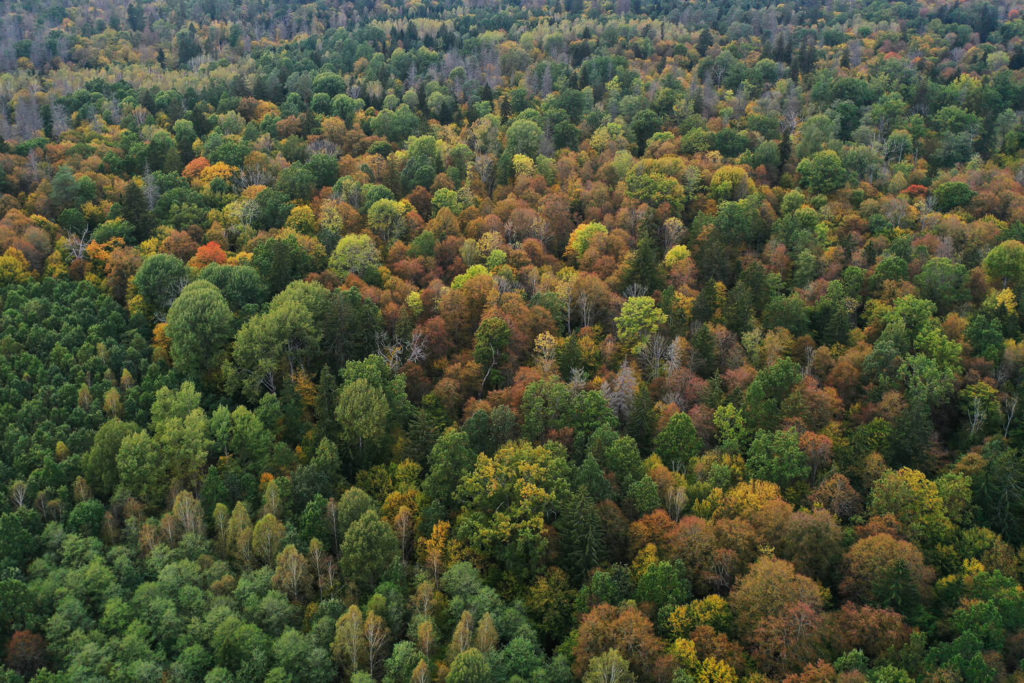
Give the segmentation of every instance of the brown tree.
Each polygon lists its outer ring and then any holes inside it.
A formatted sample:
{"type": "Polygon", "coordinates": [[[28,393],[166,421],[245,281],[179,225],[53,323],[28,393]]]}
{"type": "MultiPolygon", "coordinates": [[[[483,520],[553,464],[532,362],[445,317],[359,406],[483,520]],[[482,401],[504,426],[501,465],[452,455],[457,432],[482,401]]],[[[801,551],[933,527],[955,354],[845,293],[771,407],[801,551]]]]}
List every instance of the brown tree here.
{"type": "Polygon", "coordinates": [[[655,634],[653,624],[636,606],[619,608],[606,604],[601,604],[589,611],[580,621],[579,633],[573,653],[573,672],[581,677],[586,671],[591,660],[610,649],[617,649],[630,664],[631,669],[643,680],[653,680],[656,663],[663,654],[664,644],[655,634]]]}
{"type": "Polygon", "coordinates": [[[755,630],[763,619],[781,614],[788,607],[797,603],[803,603],[814,609],[821,609],[825,600],[825,590],[812,579],[797,573],[792,563],[769,556],[762,556],[750,568],[749,572],[739,580],[729,595],[730,606],[736,615],[737,629],[742,637],[755,639],[755,630]]]}

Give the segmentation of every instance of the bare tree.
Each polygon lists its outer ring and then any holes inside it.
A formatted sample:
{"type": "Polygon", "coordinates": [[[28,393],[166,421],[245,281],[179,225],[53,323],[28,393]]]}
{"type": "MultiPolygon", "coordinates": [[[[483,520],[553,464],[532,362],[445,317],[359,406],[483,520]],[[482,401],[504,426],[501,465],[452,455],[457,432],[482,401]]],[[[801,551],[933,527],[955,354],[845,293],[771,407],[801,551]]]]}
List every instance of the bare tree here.
{"type": "Polygon", "coordinates": [[[375,668],[383,649],[387,643],[390,633],[383,618],[371,610],[365,618],[364,627],[364,635],[367,648],[368,670],[371,678],[374,674],[375,668]]]}
{"type": "Polygon", "coordinates": [[[390,369],[394,371],[407,363],[421,361],[426,355],[426,341],[424,335],[418,331],[413,331],[408,337],[402,338],[385,331],[379,331],[374,338],[377,350],[377,355],[384,359],[390,369]]]}
{"type": "Polygon", "coordinates": [[[684,512],[689,501],[688,495],[685,486],[681,485],[671,486],[666,495],[666,510],[674,520],[678,521],[684,512]]]}
{"type": "Polygon", "coordinates": [[[662,335],[654,335],[641,352],[639,356],[641,362],[645,368],[648,380],[652,381],[661,375],[669,356],[670,343],[667,338],[662,335]]]}
{"type": "Polygon", "coordinates": [[[583,368],[573,367],[570,371],[570,378],[569,385],[573,393],[580,393],[586,388],[588,381],[586,372],[583,368]]]}
{"type": "Polygon", "coordinates": [[[92,241],[90,234],[91,230],[87,227],[81,235],[72,232],[68,236],[69,251],[74,259],[79,259],[84,257],[87,248],[92,241]]]}
{"type": "Polygon", "coordinates": [[[1007,437],[1012,423],[1015,416],[1015,412],[1019,399],[1018,394],[1013,394],[1006,396],[1003,400],[1003,406],[1006,417],[1004,428],[1004,437],[1007,437]]]}
{"type": "Polygon", "coordinates": [[[986,413],[984,403],[980,395],[974,395],[969,402],[967,408],[967,414],[970,426],[970,434],[972,437],[985,421],[986,413]]]}
{"type": "Polygon", "coordinates": [[[638,388],[638,381],[631,365],[625,364],[611,381],[602,384],[601,390],[609,404],[622,421],[628,419],[631,407],[638,388]]]}
{"type": "Polygon", "coordinates": [[[11,484],[9,492],[10,499],[15,508],[20,508],[24,506],[27,493],[27,483],[22,480],[17,480],[11,484]]]}
{"type": "Polygon", "coordinates": [[[647,286],[640,283],[632,283],[627,286],[623,293],[626,298],[645,296],[648,291],[647,286]]]}

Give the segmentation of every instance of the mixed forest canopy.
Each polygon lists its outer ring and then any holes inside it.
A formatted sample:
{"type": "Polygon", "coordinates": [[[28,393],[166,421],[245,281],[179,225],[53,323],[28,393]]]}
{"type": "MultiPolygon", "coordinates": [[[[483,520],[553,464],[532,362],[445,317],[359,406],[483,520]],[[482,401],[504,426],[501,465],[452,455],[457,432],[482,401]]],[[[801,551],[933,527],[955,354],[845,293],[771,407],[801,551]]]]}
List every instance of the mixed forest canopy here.
{"type": "Polygon", "coordinates": [[[4,0],[0,15],[0,682],[407,683],[890,683],[1024,680],[1024,325],[1024,3],[1007,1],[524,0],[520,2],[281,0],[4,0]]]}

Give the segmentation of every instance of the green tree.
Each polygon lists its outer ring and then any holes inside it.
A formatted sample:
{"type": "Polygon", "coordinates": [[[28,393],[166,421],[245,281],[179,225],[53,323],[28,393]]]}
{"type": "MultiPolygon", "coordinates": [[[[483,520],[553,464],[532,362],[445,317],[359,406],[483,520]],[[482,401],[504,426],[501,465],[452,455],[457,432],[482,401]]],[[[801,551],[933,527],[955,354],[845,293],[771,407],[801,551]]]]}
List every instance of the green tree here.
{"type": "Polygon", "coordinates": [[[474,340],[473,358],[481,366],[483,373],[481,389],[501,387],[506,381],[504,368],[509,359],[508,352],[508,347],[511,337],[511,330],[503,318],[495,317],[489,317],[481,321],[475,333],[474,340]]]}
{"type": "Polygon", "coordinates": [[[1005,287],[1010,287],[1019,293],[1024,287],[1024,243],[1011,239],[1003,242],[992,248],[983,260],[983,265],[990,278],[1005,287]]]}
{"type": "Polygon", "coordinates": [[[623,278],[623,285],[638,285],[643,287],[645,291],[653,293],[664,288],[665,284],[662,265],[662,258],[652,238],[646,235],[639,242],[629,261],[629,266],[623,278]]]}
{"type": "Polygon", "coordinates": [[[619,340],[628,352],[636,354],[641,352],[647,345],[651,337],[668,320],[668,316],[658,307],[654,299],[649,296],[631,297],[623,304],[620,315],[615,319],[619,340]]]}
{"type": "Polygon", "coordinates": [[[366,443],[375,444],[385,435],[390,413],[390,408],[383,390],[370,384],[365,378],[359,378],[347,383],[338,391],[337,407],[335,411],[335,417],[339,424],[344,438],[362,454],[366,443]]]}
{"type": "Polygon", "coordinates": [[[464,504],[455,526],[456,536],[476,552],[493,560],[495,573],[502,569],[507,581],[528,581],[540,569],[547,542],[543,533],[545,516],[554,511],[556,501],[568,488],[569,465],[563,455],[542,446],[534,446],[526,442],[511,442],[498,449],[493,457],[480,453],[473,470],[462,478],[456,490],[456,499],[464,504]]]}
{"type": "Polygon", "coordinates": [[[928,260],[920,272],[914,279],[915,284],[919,287],[923,296],[936,303],[939,314],[945,314],[958,305],[966,301],[970,296],[967,286],[968,272],[965,266],[943,257],[937,257],[928,260]]]}
{"type": "Polygon", "coordinates": [[[402,175],[403,184],[407,192],[418,186],[431,187],[437,174],[440,169],[441,161],[436,139],[430,135],[407,138],[406,145],[408,156],[402,175]]]}
{"type": "Polygon", "coordinates": [[[146,258],[135,275],[134,282],[136,289],[153,312],[159,315],[165,314],[177,297],[188,283],[188,270],[181,260],[170,254],[156,253],[146,258]]]}
{"type": "Polygon", "coordinates": [[[641,157],[645,152],[647,141],[653,134],[659,130],[662,124],[661,117],[655,112],[649,109],[643,109],[635,114],[630,122],[630,129],[636,142],[638,150],[638,153],[641,157]]]}
{"type": "Polygon", "coordinates": [[[518,119],[510,124],[506,132],[505,149],[510,155],[522,154],[532,158],[536,157],[539,152],[543,131],[537,123],[528,119],[518,119]]]}
{"type": "Polygon", "coordinates": [[[936,211],[947,212],[953,209],[967,206],[972,201],[976,194],[966,183],[960,182],[948,182],[937,185],[933,191],[936,211]]]}
{"type": "Polygon", "coordinates": [[[327,683],[335,679],[335,671],[328,652],[325,648],[317,645],[315,640],[309,635],[304,634],[291,627],[287,627],[281,635],[274,641],[271,650],[275,662],[294,683],[327,683]]]}
{"type": "Polygon", "coordinates": [[[317,350],[321,337],[309,308],[294,301],[273,305],[268,313],[250,318],[238,331],[233,349],[232,365],[225,369],[230,383],[238,386],[251,398],[255,399],[264,392],[274,393],[281,389],[285,378],[294,382],[299,372],[305,369],[313,353],[317,350]]]}
{"type": "Polygon", "coordinates": [[[313,173],[302,164],[292,164],[279,173],[275,187],[284,194],[294,200],[310,201],[316,188],[316,179],[313,173]]]}
{"type": "Polygon", "coordinates": [[[847,172],[838,154],[832,150],[823,150],[816,153],[800,162],[797,168],[802,186],[806,187],[816,194],[827,194],[833,192],[846,184],[847,172]]]}
{"type": "Polygon", "coordinates": [[[375,586],[389,567],[399,559],[399,541],[392,527],[380,519],[376,511],[368,510],[346,530],[340,549],[339,563],[343,576],[365,593],[375,586]]]}
{"type": "Polygon", "coordinates": [[[217,365],[218,356],[231,338],[233,318],[230,308],[220,291],[215,285],[204,280],[198,280],[187,285],[171,306],[167,316],[167,335],[171,341],[171,357],[177,367],[197,380],[217,365]]]}
{"type": "Polygon", "coordinates": [[[445,512],[453,512],[455,508],[453,482],[457,482],[465,475],[472,470],[476,460],[477,453],[471,448],[470,439],[466,432],[450,428],[441,435],[433,446],[428,457],[429,470],[422,486],[423,493],[431,500],[437,503],[445,512]]]}
{"type": "Polygon", "coordinates": [[[446,681],[448,683],[489,683],[492,679],[491,665],[487,657],[475,648],[470,648],[458,654],[452,662],[446,681]]]}
{"type": "Polygon", "coordinates": [[[211,263],[203,268],[199,274],[199,278],[209,281],[219,288],[233,310],[237,311],[248,305],[257,305],[266,302],[268,295],[267,285],[261,278],[259,272],[254,267],[246,265],[239,266],[211,263]]]}
{"type": "Polygon", "coordinates": [[[168,489],[166,478],[166,468],[154,439],[145,431],[127,434],[122,440],[116,457],[117,467],[120,481],[126,493],[136,496],[146,503],[155,505],[164,502],[168,489]]]}
{"type": "Polygon", "coordinates": [[[131,223],[135,229],[133,235],[134,239],[141,242],[148,238],[154,226],[154,221],[150,206],[140,185],[133,181],[127,184],[122,204],[122,217],[131,223]]]}
{"type": "Polygon", "coordinates": [[[366,274],[380,266],[380,256],[371,236],[364,234],[352,234],[343,236],[336,246],[329,260],[329,267],[340,275],[350,272],[365,278],[366,274]]]}
{"type": "Polygon", "coordinates": [[[101,498],[108,498],[113,492],[118,482],[117,457],[123,438],[140,430],[136,424],[115,418],[105,423],[96,431],[91,449],[82,456],[82,471],[94,493],[101,498]]]}
{"type": "Polygon", "coordinates": [[[390,242],[395,239],[402,239],[405,235],[407,228],[407,224],[405,216],[411,208],[408,203],[384,198],[378,200],[372,204],[367,212],[367,225],[371,231],[385,242],[390,242]]]}
{"type": "Polygon", "coordinates": [[[692,459],[700,455],[703,444],[688,414],[681,412],[671,417],[663,430],[657,434],[654,440],[655,450],[664,462],[674,469],[685,468],[692,459]]]}
{"type": "MultiPolygon", "coordinates": [[[[293,233],[285,238],[273,238],[260,241],[254,249],[252,262],[266,283],[271,294],[275,294],[283,290],[292,281],[301,279],[314,269],[314,263],[311,255],[298,241],[293,233]]],[[[270,191],[261,192],[260,197],[270,191]]]]}
{"type": "Polygon", "coordinates": [[[558,429],[569,424],[572,396],[568,386],[561,382],[549,380],[540,380],[529,385],[524,392],[520,408],[523,424],[523,436],[537,442],[542,441],[551,430],[558,429]]]}
{"type": "Polygon", "coordinates": [[[771,432],[759,429],[750,445],[746,462],[746,471],[750,478],[774,482],[784,487],[791,485],[809,476],[810,470],[807,455],[799,448],[799,437],[795,429],[771,432]]]}

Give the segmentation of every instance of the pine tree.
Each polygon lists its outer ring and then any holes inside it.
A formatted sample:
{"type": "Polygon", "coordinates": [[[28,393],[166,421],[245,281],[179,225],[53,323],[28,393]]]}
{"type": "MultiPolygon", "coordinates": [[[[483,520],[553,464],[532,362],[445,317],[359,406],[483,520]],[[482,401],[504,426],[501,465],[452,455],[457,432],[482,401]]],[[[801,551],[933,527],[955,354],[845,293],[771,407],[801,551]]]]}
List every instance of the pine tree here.
{"type": "Polygon", "coordinates": [[[665,282],[662,264],[662,258],[654,240],[649,236],[645,235],[638,243],[634,252],[623,280],[623,285],[627,288],[632,285],[637,285],[643,288],[644,293],[653,293],[664,289],[665,282]]]}
{"type": "Polygon", "coordinates": [[[153,221],[148,203],[142,190],[136,182],[128,182],[122,205],[122,216],[135,227],[134,237],[139,242],[145,241],[150,236],[153,226],[153,221]]]}
{"type": "Polygon", "coordinates": [[[646,383],[641,383],[633,399],[626,425],[626,431],[636,442],[642,454],[650,454],[657,423],[656,416],[654,412],[654,401],[646,383]]]}

